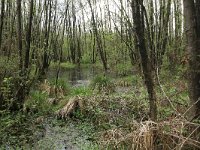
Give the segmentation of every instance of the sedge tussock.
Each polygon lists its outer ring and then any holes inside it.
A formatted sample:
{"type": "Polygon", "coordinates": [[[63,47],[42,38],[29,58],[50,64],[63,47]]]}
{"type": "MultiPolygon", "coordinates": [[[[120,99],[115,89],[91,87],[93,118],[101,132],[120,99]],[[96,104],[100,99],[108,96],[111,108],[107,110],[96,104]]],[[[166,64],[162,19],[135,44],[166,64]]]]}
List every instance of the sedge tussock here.
{"type": "Polygon", "coordinates": [[[117,149],[123,145],[127,145],[126,146],[128,149],[137,150],[147,150],[162,149],[166,150],[177,149],[179,150],[184,149],[200,149],[200,132],[199,134],[200,125],[198,124],[193,123],[186,121],[188,120],[178,119],[176,118],[171,120],[157,123],[152,121],[140,121],[142,122],[133,121],[131,125],[132,127],[131,131],[127,131],[121,128],[119,129],[112,129],[104,132],[101,136],[102,143],[101,144],[105,146],[110,145],[114,148],[112,149],[117,149]],[[116,135],[120,135],[121,136],[116,136],[116,135]]]}

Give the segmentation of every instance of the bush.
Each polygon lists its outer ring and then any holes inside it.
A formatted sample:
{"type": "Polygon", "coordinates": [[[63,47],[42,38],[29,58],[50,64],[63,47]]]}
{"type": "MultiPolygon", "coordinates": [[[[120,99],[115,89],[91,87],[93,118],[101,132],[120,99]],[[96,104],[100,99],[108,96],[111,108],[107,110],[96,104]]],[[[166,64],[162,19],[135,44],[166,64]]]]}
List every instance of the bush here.
{"type": "Polygon", "coordinates": [[[0,56],[0,110],[9,110],[13,107],[14,103],[18,103],[16,101],[16,94],[19,89],[19,88],[21,84],[19,80],[19,78],[18,73],[19,75],[18,68],[18,58],[15,56],[11,56],[10,60],[8,60],[8,58],[4,56],[0,56]]]}

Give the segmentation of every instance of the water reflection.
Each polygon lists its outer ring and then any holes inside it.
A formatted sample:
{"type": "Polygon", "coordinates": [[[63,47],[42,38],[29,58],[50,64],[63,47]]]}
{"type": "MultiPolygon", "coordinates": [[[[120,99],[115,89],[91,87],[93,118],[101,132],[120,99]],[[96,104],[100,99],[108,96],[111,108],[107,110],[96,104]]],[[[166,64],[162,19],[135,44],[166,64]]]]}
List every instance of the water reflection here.
{"type": "MultiPolygon", "coordinates": [[[[62,80],[66,80],[66,82],[68,82],[73,86],[88,86],[90,82],[94,76],[103,74],[103,71],[100,69],[96,68],[92,66],[88,66],[90,67],[83,67],[85,68],[80,67],[70,68],[61,68],[59,76],[62,80]]],[[[54,79],[56,76],[56,69],[51,69],[48,74],[48,78],[50,79],[54,79]]]]}

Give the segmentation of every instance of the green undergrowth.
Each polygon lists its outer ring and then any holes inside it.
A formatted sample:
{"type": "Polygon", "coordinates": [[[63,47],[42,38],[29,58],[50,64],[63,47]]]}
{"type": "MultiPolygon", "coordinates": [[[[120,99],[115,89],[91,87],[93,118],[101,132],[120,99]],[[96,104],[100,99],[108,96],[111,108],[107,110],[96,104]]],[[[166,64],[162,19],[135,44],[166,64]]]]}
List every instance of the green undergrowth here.
{"type": "Polygon", "coordinates": [[[71,88],[71,92],[69,96],[71,97],[76,96],[88,96],[93,94],[91,93],[93,93],[91,89],[87,87],[74,87],[76,88],[71,88]]]}
{"type": "Polygon", "coordinates": [[[62,88],[65,93],[68,94],[70,92],[71,88],[71,87],[67,80],[62,78],[60,79],[58,79],[57,84],[55,79],[52,79],[48,82],[50,82],[49,86],[52,87],[58,87],[62,88]]]}
{"type": "MultiPolygon", "coordinates": [[[[173,137],[165,136],[172,133],[179,138],[179,135],[173,133],[174,129],[179,131],[184,130],[184,131],[180,137],[183,136],[187,137],[193,130],[188,126],[193,126],[192,129],[199,124],[194,124],[186,121],[180,116],[187,110],[187,106],[181,105],[172,99],[171,100],[171,104],[173,107],[168,103],[166,104],[161,104],[165,97],[161,94],[163,93],[158,93],[159,102],[158,105],[159,116],[158,123],[155,123],[155,127],[149,119],[148,111],[149,113],[148,98],[146,93],[145,95],[145,88],[138,88],[136,89],[131,89],[135,91],[125,94],[114,94],[104,95],[100,94],[98,95],[84,96],[78,99],[84,103],[81,110],[76,110],[73,117],[84,122],[91,122],[95,129],[95,133],[93,137],[101,148],[106,149],[132,149],[130,143],[134,142],[136,144],[135,138],[141,138],[141,150],[145,145],[145,141],[138,135],[140,134],[147,138],[146,140],[152,136],[152,131],[157,130],[158,136],[157,140],[158,140],[157,148],[162,148],[170,146],[172,148],[177,146],[175,142],[168,139],[173,137]],[[175,108],[179,113],[177,113],[174,109],[175,108]],[[184,126],[180,126],[180,124],[184,124],[184,126]]],[[[179,100],[184,104],[188,102],[186,97],[187,93],[183,92],[184,93],[177,94],[174,98],[179,100]],[[184,97],[184,100],[181,100],[180,97],[184,97]]],[[[185,144],[184,147],[190,148],[193,146],[185,144]]],[[[198,140],[196,136],[192,137],[196,140],[198,140]]]]}
{"type": "Polygon", "coordinates": [[[120,64],[116,64],[116,66],[110,69],[117,74],[117,75],[122,77],[125,76],[129,75],[133,73],[133,65],[132,67],[131,63],[118,63],[120,64]]]}
{"type": "MultiPolygon", "coordinates": [[[[108,78],[104,76],[97,76],[92,82],[93,88],[97,85],[108,86],[106,85],[115,83],[114,86],[129,86],[131,87],[127,93],[119,93],[115,92],[111,93],[100,92],[89,95],[81,95],[78,100],[82,101],[83,104],[80,109],[76,110],[73,115],[74,118],[79,120],[83,122],[88,122],[92,123],[95,130],[95,135],[98,142],[98,146],[109,149],[130,149],[131,143],[130,139],[120,141],[120,137],[125,139],[128,138],[129,133],[134,137],[142,128],[143,125],[150,129],[153,128],[149,123],[148,125],[149,117],[149,113],[148,95],[144,84],[141,77],[135,76],[129,76],[113,80],[108,78]],[[115,143],[117,140],[119,143],[115,143]]],[[[161,74],[159,81],[156,85],[157,100],[158,110],[158,127],[159,138],[158,143],[162,144],[166,142],[166,145],[156,145],[163,147],[170,145],[172,147],[177,145],[171,141],[167,141],[162,131],[169,133],[173,132],[173,126],[176,126],[180,123],[185,123],[182,117],[185,117],[184,114],[189,106],[189,102],[187,88],[186,83],[182,81],[179,77],[175,75],[171,78],[165,74],[161,74]],[[162,82],[167,79],[168,78],[167,82],[162,82]]],[[[182,128],[186,131],[183,136],[188,135],[191,131],[186,126],[182,128]]]]}
{"type": "Polygon", "coordinates": [[[82,68],[91,68],[92,67],[98,70],[103,70],[103,66],[102,63],[98,62],[94,63],[96,64],[86,63],[81,63],[80,66],[82,68]]]}
{"type": "MultiPolygon", "coordinates": [[[[25,129],[30,120],[31,124],[36,121],[38,117],[51,115],[55,118],[54,126],[64,126],[66,121],[72,121],[83,133],[87,135],[92,144],[83,146],[83,149],[130,149],[131,143],[134,141],[135,135],[139,135],[142,130],[148,131],[140,135],[147,136],[147,140],[151,136],[151,129],[155,127],[159,138],[157,142],[162,144],[166,141],[168,146],[170,143],[162,131],[164,131],[171,134],[174,128],[178,130],[179,123],[186,123],[179,117],[186,112],[189,105],[189,101],[186,83],[181,78],[179,75],[169,76],[162,72],[159,78],[159,81],[156,80],[156,87],[158,111],[158,122],[155,126],[148,122],[149,120],[149,109],[148,96],[145,85],[142,80],[142,77],[137,75],[131,76],[126,76],[114,79],[107,76],[103,76],[99,75],[93,78],[89,87],[71,87],[66,80],[60,79],[58,81],[57,87],[62,88],[61,97],[57,104],[49,104],[48,98],[56,96],[49,96],[47,88],[55,86],[55,80],[49,81],[48,86],[44,86],[44,89],[33,90],[25,104],[25,112],[18,114],[14,117],[14,114],[5,115],[0,121],[5,123],[2,124],[1,133],[4,137],[2,141],[13,141],[9,143],[14,143],[12,138],[17,136],[26,132],[25,136],[29,136],[33,133],[28,129],[20,132],[15,125],[17,123],[25,129]],[[62,120],[57,119],[56,112],[64,107],[72,99],[76,100],[73,102],[79,102],[72,115],[62,120]],[[118,93],[115,87],[129,87],[127,92],[118,93]]],[[[186,133],[183,134],[187,136],[190,131],[187,126],[183,129],[186,133]]],[[[23,144],[32,140],[24,141],[26,138],[18,140],[23,144]]],[[[41,126],[34,126],[34,130],[41,126]]],[[[145,139],[139,139],[142,141],[145,139]]]]}
{"type": "Polygon", "coordinates": [[[36,137],[35,132],[40,130],[42,129],[40,124],[36,124],[38,123],[36,121],[39,116],[38,114],[29,114],[22,112],[17,112],[13,113],[9,112],[5,113],[5,111],[0,117],[0,122],[1,120],[0,127],[0,149],[7,149],[9,146],[9,149],[15,148],[16,150],[18,146],[20,150],[21,149],[24,149],[21,147],[26,147],[26,145],[30,145],[30,143],[33,143],[36,139],[37,141],[37,135],[36,137]]]}
{"type": "Polygon", "coordinates": [[[23,108],[25,112],[32,114],[43,115],[47,115],[52,113],[53,109],[52,105],[50,105],[48,101],[48,97],[47,93],[44,93],[40,91],[33,91],[30,93],[30,97],[26,100],[24,104],[24,108],[23,108]]]}
{"type": "Polygon", "coordinates": [[[132,87],[139,87],[140,84],[142,87],[142,78],[136,75],[129,75],[127,76],[121,77],[114,80],[116,86],[127,87],[131,86],[132,87]]]}
{"type": "Polygon", "coordinates": [[[182,71],[183,68],[179,67],[180,70],[178,71],[177,69],[176,73],[172,72],[168,70],[161,70],[161,71],[158,77],[156,77],[156,88],[157,98],[158,112],[158,116],[159,120],[164,120],[172,118],[178,115],[183,115],[185,118],[187,114],[184,112],[188,111],[189,105],[189,100],[187,87],[187,83],[185,79],[185,77],[182,71]]]}

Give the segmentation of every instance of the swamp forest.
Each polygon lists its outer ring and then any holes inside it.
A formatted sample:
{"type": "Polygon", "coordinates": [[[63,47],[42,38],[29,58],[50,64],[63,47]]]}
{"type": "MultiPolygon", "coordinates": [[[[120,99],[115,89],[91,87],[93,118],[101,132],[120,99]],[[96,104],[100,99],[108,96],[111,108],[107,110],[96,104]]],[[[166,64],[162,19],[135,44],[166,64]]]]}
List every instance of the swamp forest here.
{"type": "Polygon", "coordinates": [[[200,150],[200,0],[0,0],[0,150],[175,150],[200,150]]]}

